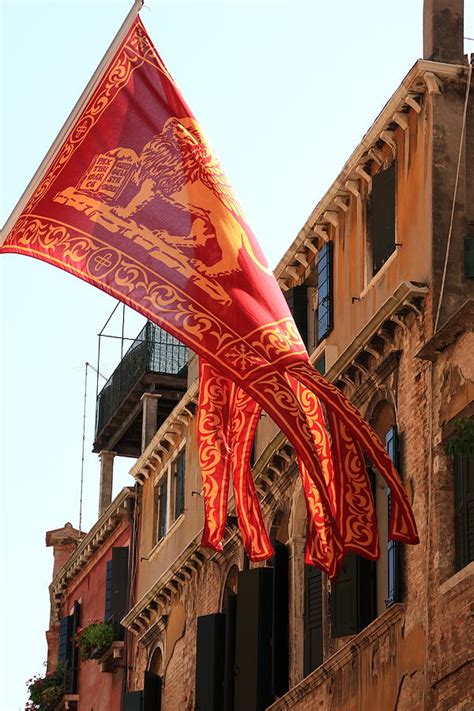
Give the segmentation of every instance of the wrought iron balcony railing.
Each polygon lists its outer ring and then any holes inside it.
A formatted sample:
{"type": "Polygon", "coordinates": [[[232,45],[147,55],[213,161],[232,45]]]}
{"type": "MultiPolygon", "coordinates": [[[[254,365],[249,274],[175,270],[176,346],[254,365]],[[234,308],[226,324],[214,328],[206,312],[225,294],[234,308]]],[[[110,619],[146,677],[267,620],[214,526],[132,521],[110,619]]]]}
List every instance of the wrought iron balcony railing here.
{"type": "Polygon", "coordinates": [[[96,436],[101,431],[120,406],[123,401],[138,382],[147,373],[153,373],[180,376],[185,376],[186,372],[188,356],[186,347],[175,338],[151,322],[147,322],[124,356],[112,375],[98,395],[96,413],[96,436]]]}

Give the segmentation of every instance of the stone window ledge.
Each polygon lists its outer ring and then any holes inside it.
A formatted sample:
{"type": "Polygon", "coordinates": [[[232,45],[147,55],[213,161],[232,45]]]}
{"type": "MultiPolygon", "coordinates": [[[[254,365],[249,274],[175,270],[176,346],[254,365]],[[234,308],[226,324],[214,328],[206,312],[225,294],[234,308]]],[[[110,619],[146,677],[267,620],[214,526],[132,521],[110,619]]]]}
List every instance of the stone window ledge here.
{"type": "Polygon", "coordinates": [[[468,580],[474,576],[474,561],[473,561],[467,565],[442,583],[439,588],[441,596],[454,588],[466,580],[468,580]]]}
{"type": "Polygon", "coordinates": [[[398,603],[393,605],[357,635],[351,638],[349,642],[334,654],[329,657],[316,669],[286,694],[268,708],[268,711],[282,711],[286,709],[292,709],[296,703],[308,695],[330,677],[338,671],[351,663],[361,650],[369,646],[384,635],[388,629],[402,622],[405,609],[404,604],[398,603]]]}

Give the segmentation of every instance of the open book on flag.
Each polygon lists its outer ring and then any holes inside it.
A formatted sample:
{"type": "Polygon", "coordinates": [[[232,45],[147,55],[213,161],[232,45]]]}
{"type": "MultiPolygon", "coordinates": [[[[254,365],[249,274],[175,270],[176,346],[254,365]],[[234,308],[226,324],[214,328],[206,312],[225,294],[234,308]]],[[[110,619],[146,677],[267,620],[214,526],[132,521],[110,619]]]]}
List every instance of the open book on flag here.
{"type": "Polygon", "coordinates": [[[218,162],[198,123],[153,45],[138,15],[128,22],[81,103],[4,232],[0,252],[30,255],[59,267],[114,296],[172,334],[200,356],[198,433],[205,508],[203,544],[220,551],[226,523],[229,482],[232,478],[236,508],[243,542],[251,560],[267,559],[273,554],[250,469],[250,452],[262,408],[285,433],[296,453],[309,515],[306,560],[335,577],[347,550],[375,559],[378,555],[377,526],[366,460],[370,460],[390,486],[392,497],[389,536],[397,540],[415,544],[418,540],[413,514],[395,468],[379,439],[354,406],[313,368],[286,302],[218,162]]]}

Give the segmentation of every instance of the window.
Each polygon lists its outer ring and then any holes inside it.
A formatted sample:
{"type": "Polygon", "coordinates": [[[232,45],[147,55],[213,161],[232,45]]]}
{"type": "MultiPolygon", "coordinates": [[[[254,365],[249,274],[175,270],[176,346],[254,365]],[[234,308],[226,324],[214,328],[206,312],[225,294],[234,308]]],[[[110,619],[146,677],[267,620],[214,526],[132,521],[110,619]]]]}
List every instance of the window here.
{"type": "Polygon", "coordinates": [[[287,290],[284,295],[299,332],[303,341],[306,346],[308,345],[308,328],[307,285],[300,285],[287,290]]]}
{"type": "Polygon", "coordinates": [[[182,449],[175,461],[173,463],[174,467],[174,479],[175,501],[174,517],[175,519],[184,512],[184,498],[185,492],[184,488],[185,478],[185,449],[182,449]]]}
{"type": "Polygon", "coordinates": [[[320,342],[329,334],[333,327],[333,246],[331,241],[327,241],[323,246],[319,252],[317,262],[317,287],[318,293],[317,298],[316,321],[316,332],[317,342],[320,342]]]}
{"type": "Polygon", "coordinates": [[[474,560],[474,453],[464,455],[460,454],[454,454],[454,496],[455,518],[455,539],[456,569],[459,570],[474,560]]]}
{"type": "Polygon", "coordinates": [[[387,169],[379,172],[372,176],[372,192],[367,201],[367,238],[369,249],[372,276],[376,274],[396,248],[396,197],[396,164],[394,163],[387,169]]]}
{"type": "Polygon", "coordinates": [[[304,571],[304,676],[306,676],[323,663],[322,616],[323,597],[322,590],[322,577],[321,570],[313,566],[305,565],[304,571]]]}
{"type": "Polygon", "coordinates": [[[112,558],[107,562],[106,567],[105,606],[104,621],[111,624],[114,629],[114,638],[117,640],[123,640],[124,629],[119,623],[128,611],[128,547],[112,547],[112,558]]]}
{"type": "Polygon", "coordinates": [[[172,523],[185,512],[185,467],[186,451],[183,446],[179,453],[173,460],[169,462],[160,478],[159,484],[155,486],[155,525],[154,544],[160,541],[167,533],[172,523]]]}
{"type": "Polygon", "coordinates": [[[80,603],[75,600],[74,605],[73,613],[60,619],[58,662],[64,665],[66,672],[65,693],[69,693],[73,694],[77,693],[79,656],[78,658],[78,649],[76,645],[75,638],[77,630],[80,625],[80,603]]]}
{"type": "Polygon", "coordinates": [[[376,618],[376,572],[375,563],[353,553],[345,554],[342,568],[338,576],[332,585],[330,602],[331,616],[331,633],[333,638],[356,634],[376,618]]]}
{"type": "Polygon", "coordinates": [[[156,538],[157,542],[165,536],[168,528],[168,478],[166,477],[161,486],[157,487],[157,507],[158,511],[157,524],[157,536],[156,538]]]}

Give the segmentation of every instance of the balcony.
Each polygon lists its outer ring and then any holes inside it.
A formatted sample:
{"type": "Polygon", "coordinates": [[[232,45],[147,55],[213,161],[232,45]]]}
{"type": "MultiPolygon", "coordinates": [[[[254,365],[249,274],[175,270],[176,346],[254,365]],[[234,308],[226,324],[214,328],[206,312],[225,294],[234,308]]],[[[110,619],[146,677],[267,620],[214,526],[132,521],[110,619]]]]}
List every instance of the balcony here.
{"type": "Polygon", "coordinates": [[[185,392],[187,385],[187,367],[188,353],[187,348],[176,339],[149,321],[140,332],[103,388],[98,395],[96,409],[96,430],[93,452],[105,450],[113,451],[122,456],[139,457],[141,450],[142,413],[141,398],[146,392],[160,395],[156,427],[159,427],[185,392]]]}

